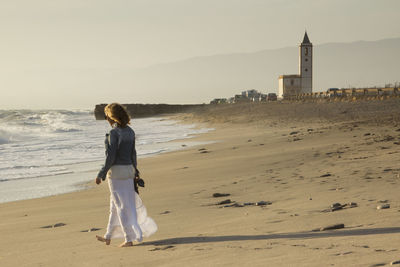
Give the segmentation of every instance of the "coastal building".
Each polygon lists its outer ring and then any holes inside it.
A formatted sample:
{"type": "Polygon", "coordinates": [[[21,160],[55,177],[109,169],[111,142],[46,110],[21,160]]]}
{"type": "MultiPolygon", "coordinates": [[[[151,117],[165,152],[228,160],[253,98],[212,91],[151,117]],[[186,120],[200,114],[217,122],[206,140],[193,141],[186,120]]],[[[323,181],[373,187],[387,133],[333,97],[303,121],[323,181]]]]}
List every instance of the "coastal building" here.
{"type": "Polygon", "coordinates": [[[299,74],[291,75],[282,75],[279,77],[278,98],[283,98],[305,93],[312,93],[312,50],[313,48],[306,31],[303,40],[299,47],[299,74]]]}

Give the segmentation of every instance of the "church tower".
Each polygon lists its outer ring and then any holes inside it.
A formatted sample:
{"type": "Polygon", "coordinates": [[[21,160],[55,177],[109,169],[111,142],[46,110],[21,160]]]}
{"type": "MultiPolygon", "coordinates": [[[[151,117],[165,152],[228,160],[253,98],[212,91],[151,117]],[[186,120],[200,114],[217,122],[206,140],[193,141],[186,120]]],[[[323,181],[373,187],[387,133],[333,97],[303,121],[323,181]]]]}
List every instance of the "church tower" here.
{"type": "Polygon", "coordinates": [[[308,37],[307,33],[306,31],[302,42],[299,47],[299,53],[300,57],[299,64],[299,71],[301,79],[301,92],[304,93],[312,93],[312,53],[313,47],[308,37]]]}

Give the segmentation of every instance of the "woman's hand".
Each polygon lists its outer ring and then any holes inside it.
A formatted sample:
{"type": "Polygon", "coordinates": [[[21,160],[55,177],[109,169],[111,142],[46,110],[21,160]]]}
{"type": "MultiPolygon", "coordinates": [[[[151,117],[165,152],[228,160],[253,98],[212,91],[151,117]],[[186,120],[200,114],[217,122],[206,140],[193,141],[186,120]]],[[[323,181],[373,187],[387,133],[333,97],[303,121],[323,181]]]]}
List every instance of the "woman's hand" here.
{"type": "Polygon", "coordinates": [[[95,181],[98,186],[101,182],[101,178],[97,177],[95,181]]]}

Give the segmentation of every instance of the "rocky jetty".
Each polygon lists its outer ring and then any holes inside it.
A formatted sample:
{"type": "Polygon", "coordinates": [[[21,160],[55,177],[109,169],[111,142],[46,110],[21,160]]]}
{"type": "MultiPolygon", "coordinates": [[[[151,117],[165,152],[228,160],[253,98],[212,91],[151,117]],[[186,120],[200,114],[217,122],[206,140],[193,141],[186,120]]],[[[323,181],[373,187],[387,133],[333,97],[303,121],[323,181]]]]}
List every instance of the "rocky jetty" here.
{"type": "MultiPolygon", "coordinates": [[[[181,105],[159,104],[122,104],[127,108],[129,115],[133,118],[138,118],[149,117],[162,114],[175,113],[187,112],[192,111],[206,107],[206,104],[181,105]]],[[[108,104],[99,104],[95,106],[94,113],[96,120],[105,120],[104,107],[108,104]]]]}

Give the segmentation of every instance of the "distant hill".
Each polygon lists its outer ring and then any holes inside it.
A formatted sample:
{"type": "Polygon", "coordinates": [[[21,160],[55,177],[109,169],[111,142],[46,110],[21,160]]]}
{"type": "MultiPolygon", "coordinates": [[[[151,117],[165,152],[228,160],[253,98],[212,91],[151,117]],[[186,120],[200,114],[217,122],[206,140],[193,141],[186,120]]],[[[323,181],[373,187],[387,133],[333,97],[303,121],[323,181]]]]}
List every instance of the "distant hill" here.
{"type": "MultiPolygon", "coordinates": [[[[263,92],[276,92],[278,87],[278,76],[282,74],[298,74],[298,46],[272,50],[265,50],[253,53],[243,53],[198,57],[176,62],[157,65],[143,69],[135,70],[130,77],[134,87],[149,92],[155,90],[164,92],[154,96],[154,103],[160,102],[171,103],[196,103],[209,102],[212,98],[223,97],[228,97],[247,89],[256,89],[263,92]]],[[[390,82],[400,81],[400,38],[375,41],[359,41],[351,43],[331,43],[314,46],[314,76],[313,80],[314,86],[314,91],[320,91],[330,87],[346,87],[351,86],[360,87],[380,85],[390,82]]]]}

